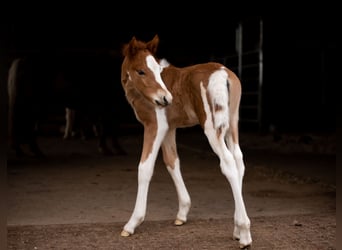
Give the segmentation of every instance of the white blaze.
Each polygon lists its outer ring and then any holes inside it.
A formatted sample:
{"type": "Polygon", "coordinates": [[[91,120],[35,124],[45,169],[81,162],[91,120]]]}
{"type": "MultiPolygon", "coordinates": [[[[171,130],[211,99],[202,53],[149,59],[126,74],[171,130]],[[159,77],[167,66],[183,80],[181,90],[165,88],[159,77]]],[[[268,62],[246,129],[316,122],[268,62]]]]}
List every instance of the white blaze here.
{"type": "Polygon", "coordinates": [[[152,55],[150,55],[146,57],[146,61],[147,65],[153,73],[155,77],[156,80],[162,88],[166,91],[167,91],[167,89],[162,79],[161,80],[161,75],[162,67],[160,66],[152,55]]]}
{"type": "MultiPolygon", "coordinates": [[[[161,77],[161,72],[165,66],[164,64],[162,68],[162,66],[158,64],[154,57],[151,55],[150,55],[146,57],[146,63],[148,67],[153,73],[156,81],[166,93],[166,96],[165,96],[170,103],[172,100],[172,96],[165,85],[161,77]]],[[[154,98],[157,99],[159,98],[154,98]]]]}

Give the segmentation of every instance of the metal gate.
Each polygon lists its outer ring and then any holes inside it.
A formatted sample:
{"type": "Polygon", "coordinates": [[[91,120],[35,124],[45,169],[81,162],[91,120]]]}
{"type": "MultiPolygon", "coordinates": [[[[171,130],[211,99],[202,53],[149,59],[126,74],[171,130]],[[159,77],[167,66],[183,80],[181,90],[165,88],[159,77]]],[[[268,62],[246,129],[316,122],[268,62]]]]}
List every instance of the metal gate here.
{"type": "Polygon", "coordinates": [[[235,54],[219,58],[213,58],[213,60],[220,62],[236,72],[240,78],[242,86],[242,97],[240,109],[240,125],[261,131],[262,125],[262,98],[263,76],[263,20],[259,17],[247,19],[239,22],[236,29],[236,37],[235,54]]]}

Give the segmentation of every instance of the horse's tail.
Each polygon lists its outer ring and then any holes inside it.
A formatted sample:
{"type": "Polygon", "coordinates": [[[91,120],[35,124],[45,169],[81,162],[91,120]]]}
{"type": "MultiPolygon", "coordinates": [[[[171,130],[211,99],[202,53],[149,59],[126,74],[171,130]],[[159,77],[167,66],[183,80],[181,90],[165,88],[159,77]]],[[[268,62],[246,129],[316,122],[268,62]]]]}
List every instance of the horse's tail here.
{"type": "Polygon", "coordinates": [[[226,81],[228,76],[226,71],[222,68],[212,74],[209,80],[208,89],[209,93],[211,93],[212,113],[214,114],[213,121],[215,129],[224,128],[229,128],[229,120],[230,118],[228,112],[229,95],[228,94],[226,81]]]}

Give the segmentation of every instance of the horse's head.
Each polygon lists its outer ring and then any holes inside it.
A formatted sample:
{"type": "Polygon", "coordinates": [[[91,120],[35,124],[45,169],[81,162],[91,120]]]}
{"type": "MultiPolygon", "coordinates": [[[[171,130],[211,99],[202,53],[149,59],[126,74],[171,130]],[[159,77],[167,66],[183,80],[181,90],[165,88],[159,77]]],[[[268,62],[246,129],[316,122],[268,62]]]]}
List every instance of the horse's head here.
{"type": "Polygon", "coordinates": [[[124,45],[123,50],[123,54],[124,58],[122,66],[121,78],[122,84],[124,88],[129,88],[133,87],[152,103],[158,106],[166,106],[172,103],[172,95],[168,90],[161,77],[161,73],[164,66],[158,63],[155,57],[155,55],[159,41],[158,34],[151,41],[147,42],[138,41],[134,36],[129,43],[124,45]]]}

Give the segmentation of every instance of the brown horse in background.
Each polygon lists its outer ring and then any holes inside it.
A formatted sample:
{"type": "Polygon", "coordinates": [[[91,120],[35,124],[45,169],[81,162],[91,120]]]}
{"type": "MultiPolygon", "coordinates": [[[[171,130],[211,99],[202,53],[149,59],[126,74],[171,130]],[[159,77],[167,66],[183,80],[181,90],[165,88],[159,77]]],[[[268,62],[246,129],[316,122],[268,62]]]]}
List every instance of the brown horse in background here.
{"type": "MultiPolygon", "coordinates": [[[[116,82],[120,81],[120,64],[113,66],[107,56],[90,56],[70,55],[57,57],[49,54],[36,54],[25,57],[21,57],[13,61],[8,73],[9,127],[9,143],[11,148],[15,150],[16,155],[20,156],[26,154],[23,149],[23,145],[28,145],[31,153],[36,156],[44,156],[44,152],[39,147],[37,141],[40,122],[47,120],[49,115],[63,115],[66,110],[72,110],[72,113],[66,112],[65,114],[67,129],[71,129],[72,122],[70,114],[76,112],[77,119],[86,119],[95,126],[98,133],[98,149],[103,155],[125,154],[125,151],[118,142],[120,117],[120,112],[119,98],[122,93],[121,89],[115,89],[116,82]],[[106,142],[111,139],[111,146],[106,142]],[[119,68],[119,72],[115,73],[116,68],[119,68]]],[[[65,139],[69,136],[67,132],[65,139]]]]}

